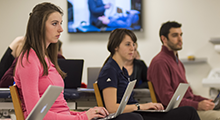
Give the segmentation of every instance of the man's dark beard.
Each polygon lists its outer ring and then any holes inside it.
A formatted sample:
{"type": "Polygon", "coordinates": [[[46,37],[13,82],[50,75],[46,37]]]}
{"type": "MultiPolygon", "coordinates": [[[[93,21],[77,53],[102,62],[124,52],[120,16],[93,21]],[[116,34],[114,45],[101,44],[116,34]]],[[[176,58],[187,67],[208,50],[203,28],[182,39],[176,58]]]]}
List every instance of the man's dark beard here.
{"type": "Polygon", "coordinates": [[[168,44],[167,44],[172,50],[177,51],[182,49],[182,46],[181,48],[177,48],[175,47],[176,45],[170,42],[169,43],[169,38],[168,40],[168,44]]]}

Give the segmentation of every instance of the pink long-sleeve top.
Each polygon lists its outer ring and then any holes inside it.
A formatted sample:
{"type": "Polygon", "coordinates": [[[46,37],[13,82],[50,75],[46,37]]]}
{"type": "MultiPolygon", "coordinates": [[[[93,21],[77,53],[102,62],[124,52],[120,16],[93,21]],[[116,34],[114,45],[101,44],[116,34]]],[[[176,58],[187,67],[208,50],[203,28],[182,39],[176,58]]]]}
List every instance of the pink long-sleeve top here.
{"type": "MultiPolygon", "coordinates": [[[[20,96],[22,103],[22,107],[24,114],[25,118],[26,118],[45,91],[49,85],[53,85],[60,86],[64,87],[64,83],[62,78],[58,72],[57,71],[53,63],[46,57],[45,58],[46,61],[48,66],[48,75],[43,75],[43,67],[40,62],[34,50],[30,49],[29,55],[27,60],[27,54],[26,52],[23,58],[19,57],[15,71],[15,75],[14,79],[18,88],[20,95],[20,96]]],[[[76,112],[70,111],[66,101],[64,98],[63,91],[62,91],[44,118],[44,120],[88,120],[88,118],[85,112],[76,112]]]]}

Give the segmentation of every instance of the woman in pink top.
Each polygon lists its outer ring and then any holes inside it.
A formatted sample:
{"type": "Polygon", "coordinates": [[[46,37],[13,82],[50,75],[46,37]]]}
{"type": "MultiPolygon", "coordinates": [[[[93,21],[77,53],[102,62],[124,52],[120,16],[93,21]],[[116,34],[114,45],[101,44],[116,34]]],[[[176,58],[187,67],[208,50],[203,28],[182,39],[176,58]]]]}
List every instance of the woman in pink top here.
{"type": "MultiPolygon", "coordinates": [[[[35,6],[30,14],[25,37],[25,42],[20,55],[17,62],[14,79],[17,85],[22,103],[23,112],[26,118],[33,108],[49,85],[64,86],[63,78],[65,77],[65,73],[59,68],[57,61],[57,42],[61,33],[63,30],[61,26],[62,22],[62,17],[63,13],[61,9],[55,5],[50,3],[42,3],[35,6]]],[[[43,120],[86,120],[98,117],[106,117],[109,113],[105,108],[101,107],[96,107],[92,108],[87,111],[83,112],[76,112],[70,111],[65,100],[62,92],[57,99],[43,120]]],[[[142,120],[142,117],[137,114],[123,114],[116,118],[116,120],[125,119],[125,117],[132,119],[142,120]]]]}

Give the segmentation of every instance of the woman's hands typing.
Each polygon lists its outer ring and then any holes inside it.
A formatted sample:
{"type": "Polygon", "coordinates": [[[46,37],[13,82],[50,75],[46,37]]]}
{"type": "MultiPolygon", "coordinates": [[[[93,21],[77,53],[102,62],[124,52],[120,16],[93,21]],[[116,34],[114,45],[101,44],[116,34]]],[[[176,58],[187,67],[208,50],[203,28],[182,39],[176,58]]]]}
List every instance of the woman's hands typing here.
{"type": "Polygon", "coordinates": [[[153,109],[154,110],[164,110],[164,108],[162,104],[160,103],[155,103],[149,102],[151,103],[140,104],[140,109],[143,110],[153,109]]]}
{"type": "Polygon", "coordinates": [[[86,110],[86,114],[89,120],[93,119],[94,118],[102,118],[109,115],[108,111],[103,107],[93,107],[95,108],[90,108],[87,112],[86,110]]]}

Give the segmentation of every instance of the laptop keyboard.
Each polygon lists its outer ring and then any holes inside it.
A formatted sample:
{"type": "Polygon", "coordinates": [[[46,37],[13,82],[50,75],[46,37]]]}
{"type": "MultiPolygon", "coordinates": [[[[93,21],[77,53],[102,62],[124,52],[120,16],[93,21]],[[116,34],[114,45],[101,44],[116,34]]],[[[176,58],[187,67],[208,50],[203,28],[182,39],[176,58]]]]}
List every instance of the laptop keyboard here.
{"type": "Polygon", "coordinates": [[[95,120],[106,120],[111,119],[115,117],[115,113],[111,113],[113,114],[110,114],[107,116],[103,118],[98,118],[95,120]]]}

